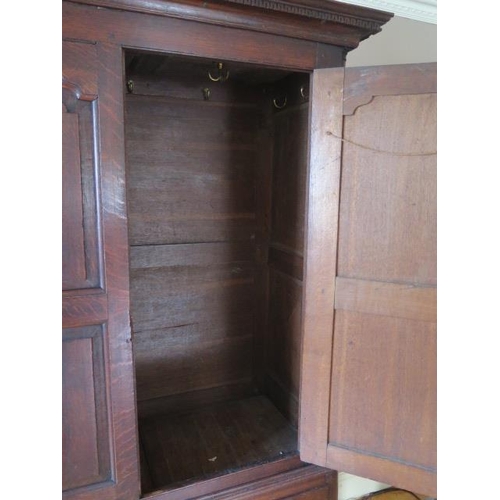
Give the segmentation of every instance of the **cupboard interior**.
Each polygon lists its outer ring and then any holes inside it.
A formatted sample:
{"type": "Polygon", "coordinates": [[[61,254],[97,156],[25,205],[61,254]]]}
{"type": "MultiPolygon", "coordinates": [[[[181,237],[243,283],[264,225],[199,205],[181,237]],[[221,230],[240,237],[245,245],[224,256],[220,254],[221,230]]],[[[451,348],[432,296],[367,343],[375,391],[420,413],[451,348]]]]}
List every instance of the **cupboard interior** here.
{"type": "Polygon", "coordinates": [[[125,118],[132,325],[143,493],[191,483],[297,454],[297,434],[306,179],[309,75],[230,62],[126,51],[125,58],[126,77],[125,118]]]}

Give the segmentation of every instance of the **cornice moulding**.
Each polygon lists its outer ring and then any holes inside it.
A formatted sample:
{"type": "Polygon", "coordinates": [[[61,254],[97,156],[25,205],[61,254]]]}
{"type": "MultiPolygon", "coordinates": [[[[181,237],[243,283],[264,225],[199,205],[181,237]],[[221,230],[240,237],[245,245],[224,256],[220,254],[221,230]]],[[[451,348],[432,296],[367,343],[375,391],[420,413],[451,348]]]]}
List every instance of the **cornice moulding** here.
{"type": "Polygon", "coordinates": [[[435,24],[437,24],[437,0],[353,0],[339,0],[346,3],[391,12],[397,16],[424,22],[435,24]]]}
{"type": "Polygon", "coordinates": [[[264,32],[340,46],[350,50],[358,46],[360,41],[380,31],[382,26],[392,18],[394,14],[337,1],[325,0],[68,0],[69,3],[85,4],[97,7],[144,13],[184,19],[237,28],[264,32]]]}

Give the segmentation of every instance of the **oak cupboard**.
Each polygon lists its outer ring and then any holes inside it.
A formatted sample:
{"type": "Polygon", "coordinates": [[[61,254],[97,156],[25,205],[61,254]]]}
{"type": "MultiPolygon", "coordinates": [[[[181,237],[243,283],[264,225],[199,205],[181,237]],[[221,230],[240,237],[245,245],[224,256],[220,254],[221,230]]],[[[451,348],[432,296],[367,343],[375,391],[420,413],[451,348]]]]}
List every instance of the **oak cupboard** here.
{"type": "Polygon", "coordinates": [[[343,69],[345,54],[390,19],[390,14],[323,0],[184,2],[118,0],[63,2],[63,497],[78,499],[336,499],[336,469],[360,475],[424,494],[435,495],[435,362],[436,278],[435,127],[436,67],[432,64],[371,68],[343,69]]]}

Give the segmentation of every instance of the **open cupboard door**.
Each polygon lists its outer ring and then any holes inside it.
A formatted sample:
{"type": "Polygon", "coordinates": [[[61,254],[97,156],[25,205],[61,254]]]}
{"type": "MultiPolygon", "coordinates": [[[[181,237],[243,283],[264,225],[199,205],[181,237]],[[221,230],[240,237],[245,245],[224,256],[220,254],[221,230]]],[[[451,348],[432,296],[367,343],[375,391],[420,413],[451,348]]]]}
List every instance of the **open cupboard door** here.
{"type": "Polygon", "coordinates": [[[300,456],[304,461],[369,478],[425,495],[436,496],[436,64],[316,70],[312,79],[310,157],[309,174],[300,419],[300,456]]]}

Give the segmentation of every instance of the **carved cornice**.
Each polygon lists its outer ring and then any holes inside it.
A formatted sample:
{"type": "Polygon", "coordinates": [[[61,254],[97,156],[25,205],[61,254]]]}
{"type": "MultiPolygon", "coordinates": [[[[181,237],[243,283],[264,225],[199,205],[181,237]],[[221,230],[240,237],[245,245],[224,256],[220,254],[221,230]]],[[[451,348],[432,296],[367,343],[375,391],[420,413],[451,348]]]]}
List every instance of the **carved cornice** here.
{"type": "Polygon", "coordinates": [[[315,41],[344,47],[349,50],[356,47],[360,41],[380,31],[382,26],[393,17],[393,13],[348,4],[333,0],[66,0],[70,2],[92,5],[100,7],[179,18],[207,23],[277,34],[290,37],[315,41]]]}
{"type": "Polygon", "coordinates": [[[271,0],[225,0],[232,3],[250,6],[262,9],[276,11],[294,15],[342,24],[356,27],[375,32],[381,31],[381,25],[385,23],[388,19],[384,19],[382,22],[379,20],[367,19],[334,12],[330,10],[318,9],[314,9],[306,6],[271,0]]]}

